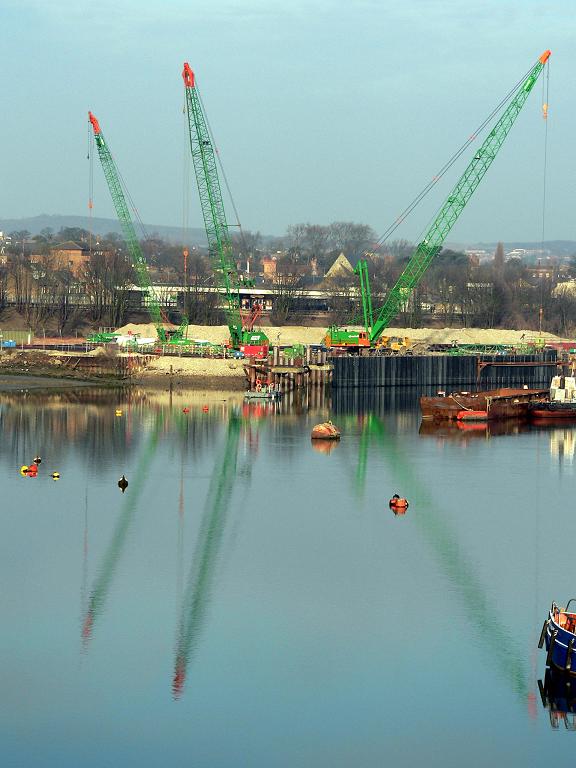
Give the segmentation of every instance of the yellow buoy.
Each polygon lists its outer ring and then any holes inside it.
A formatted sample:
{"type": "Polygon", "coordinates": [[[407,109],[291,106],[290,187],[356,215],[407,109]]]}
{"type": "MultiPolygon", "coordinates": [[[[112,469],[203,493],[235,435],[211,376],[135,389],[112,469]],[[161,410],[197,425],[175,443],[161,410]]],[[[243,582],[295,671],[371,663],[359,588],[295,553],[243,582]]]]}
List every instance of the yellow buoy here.
{"type": "Polygon", "coordinates": [[[57,480],[60,479],[60,473],[58,472],[53,472],[51,475],[51,476],[53,480],[57,480]]]}
{"type": "Polygon", "coordinates": [[[22,467],[21,465],[20,473],[22,476],[26,476],[28,472],[29,467],[27,465],[23,465],[22,467]]]}
{"type": "Polygon", "coordinates": [[[120,409],[116,409],[115,414],[117,416],[122,416],[122,410],[120,409]]]}

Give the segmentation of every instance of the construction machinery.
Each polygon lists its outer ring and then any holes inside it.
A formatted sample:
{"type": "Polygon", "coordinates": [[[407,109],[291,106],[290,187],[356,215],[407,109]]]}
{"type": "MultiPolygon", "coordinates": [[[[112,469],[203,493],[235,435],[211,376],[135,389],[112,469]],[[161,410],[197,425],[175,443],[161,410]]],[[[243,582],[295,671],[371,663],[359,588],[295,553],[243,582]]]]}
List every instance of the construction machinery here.
{"type": "Polygon", "coordinates": [[[140,286],[143,290],[146,303],[148,307],[151,319],[156,328],[159,341],[163,343],[173,343],[177,344],[186,343],[186,331],[188,324],[187,318],[183,317],[180,327],[174,332],[167,332],[164,325],[167,319],[163,316],[159,299],[151,283],[148,266],[133,224],[123,187],[111,152],[96,118],[90,111],[89,120],[92,126],[97,150],[112,199],[130,255],[132,264],[140,286]]]}
{"type": "Polygon", "coordinates": [[[458,182],[452,190],[395,284],[381,309],[372,314],[369,286],[366,280],[367,270],[358,272],[363,303],[365,331],[351,331],[333,326],[329,328],[325,340],[326,346],[346,348],[376,347],[383,333],[409,299],[431,262],[440,251],[446,238],[495,158],[549,58],[551,52],[547,50],[537,60],[509,100],[508,106],[470,162],[458,182]]]}
{"type": "Polygon", "coordinates": [[[254,330],[254,323],[261,312],[256,306],[248,317],[242,317],[239,289],[249,284],[239,273],[234,257],[231,237],[226,217],[217,165],[216,152],[196,84],[194,72],[186,62],[182,74],[185,86],[186,108],[191,152],[207,238],[209,255],[218,289],[226,298],[226,319],[230,334],[229,347],[242,351],[246,356],[267,357],[270,341],[262,331],[254,330]]]}

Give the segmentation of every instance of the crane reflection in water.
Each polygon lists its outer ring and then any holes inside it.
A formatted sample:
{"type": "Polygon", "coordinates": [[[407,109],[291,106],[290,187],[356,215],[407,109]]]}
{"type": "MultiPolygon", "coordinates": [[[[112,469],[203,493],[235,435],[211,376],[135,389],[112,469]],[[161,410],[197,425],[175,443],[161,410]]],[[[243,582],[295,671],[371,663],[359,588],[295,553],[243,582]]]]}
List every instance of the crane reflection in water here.
{"type": "MultiPolygon", "coordinates": [[[[376,392],[374,401],[368,392],[352,393],[355,402],[361,397],[362,407],[358,410],[354,407],[350,408],[346,393],[339,392],[336,406],[338,421],[344,435],[360,428],[358,449],[359,453],[355,482],[356,492],[361,494],[369,467],[370,446],[374,446],[393,466],[396,480],[411,503],[410,516],[435,556],[442,570],[453,585],[471,625],[475,627],[495,666],[521,700],[529,703],[533,699],[526,661],[515,648],[514,633],[505,625],[482,584],[463,548],[457,540],[457,535],[415,471],[413,465],[391,430],[386,428],[386,419],[376,413],[376,409],[392,412],[398,419],[403,419],[402,404],[396,402],[394,408],[380,398],[390,398],[389,394],[376,392]]],[[[346,452],[342,452],[341,456],[346,461],[346,452]]],[[[406,403],[411,411],[414,405],[406,403]]]]}
{"type": "Polygon", "coordinates": [[[228,422],[224,447],[221,459],[215,463],[205,504],[197,541],[182,602],[177,636],[174,673],[172,685],[173,697],[177,698],[182,694],[189,662],[194,652],[203,623],[212,584],[226,525],[228,509],[236,476],[241,419],[232,412],[228,422]]]}

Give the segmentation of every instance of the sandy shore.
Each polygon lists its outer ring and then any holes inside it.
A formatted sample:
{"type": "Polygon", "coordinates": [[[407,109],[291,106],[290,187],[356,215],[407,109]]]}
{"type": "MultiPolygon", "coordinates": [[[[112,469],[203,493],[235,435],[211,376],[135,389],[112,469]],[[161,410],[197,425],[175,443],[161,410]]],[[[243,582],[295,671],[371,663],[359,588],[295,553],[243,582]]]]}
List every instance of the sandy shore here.
{"type": "MultiPolygon", "coordinates": [[[[541,339],[545,341],[557,341],[560,337],[527,329],[521,330],[471,328],[407,328],[393,327],[386,330],[386,336],[408,337],[412,340],[428,344],[449,344],[454,341],[461,344],[518,344],[541,339]]],[[[326,329],[319,327],[297,326],[288,326],[274,327],[262,326],[261,329],[266,333],[272,344],[291,345],[298,343],[307,344],[321,344],[326,333],[326,329]]],[[[227,326],[207,326],[189,325],[187,332],[187,338],[221,344],[225,343],[229,336],[227,326]]],[[[139,333],[143,338],[156,336],[154,324],[129,324],[117,330],[122,333],[139,333]]]]}

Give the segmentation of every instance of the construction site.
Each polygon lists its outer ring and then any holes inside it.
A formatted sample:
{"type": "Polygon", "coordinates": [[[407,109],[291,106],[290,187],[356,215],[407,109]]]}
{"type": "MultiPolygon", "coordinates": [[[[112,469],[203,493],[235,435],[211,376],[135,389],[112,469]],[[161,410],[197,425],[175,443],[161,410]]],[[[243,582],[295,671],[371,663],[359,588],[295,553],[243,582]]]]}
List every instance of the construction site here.
{"type": "MultiPolygon", "coordinates": [[[[130,210],[136,210],[96,115],[88,113],[94,144],[121,228],[144,310],[150,314],[150,323],[102,329],[82,339],[37,339],[29,332],[25,343],[8,330],[3,331],[1,370],[43,367],[28,353],[42,348],[44,368],[58,367],[65,372],[103,373],[123,380],[175,378],[210,386],[246,386],[251,392],[263,382],[283,391],[304,386],[398,386],[414,384],[467,383],[480,384],[481,376],[462,372],[472,357],[475,371],[491,368],[487,381],[502,381],[494,373],[496,367],[506,368],[505,381],[526,380],[528,366],[533,368],[530,378],[545,382],[555,364],[572,367],[572,342],[541,331],[461,328],[396,328],[392,324],[413,300],[416,289],[488,170],[548,62],[550,52],[546,50],[495,109],[387,229],[380,241],[386,241],[485,130],[487,134],[425,233],[380,307],[375,307],[368,258],[360,258],[354,271],[357,277],[356,295],[361,313],[343,325],[332,325],[325,330],[296,326],[262,327],[263,301],[246,297],[252,283],[236,259],[222,189],[228,186],[192,68],[185,62],[182,72],[189,151],[195,175],[215,286],[223,303],[227,326],[192,326],[182,311],[178,325],[169,322],[165,299],[154,284],[130,210]],[[438,367],[438,373],[423,377],[416,361],[432,356],[426,370],[438,367]],[[402,357],[405,376],[390,372],[398,367],[389,360],[402,357]],[[450,360],[450,366],[437,361],[440,356],[450,360]]],[[[189,253],[184,248],[184,263],[189,253]]]]}

